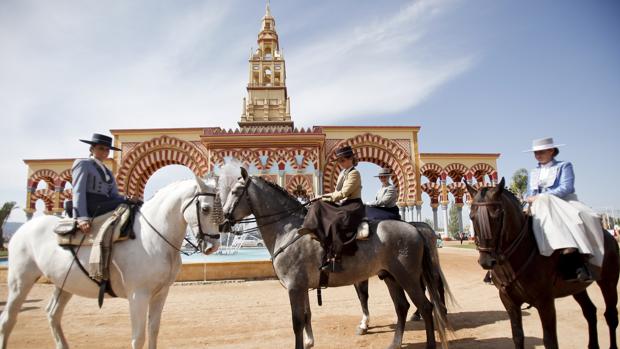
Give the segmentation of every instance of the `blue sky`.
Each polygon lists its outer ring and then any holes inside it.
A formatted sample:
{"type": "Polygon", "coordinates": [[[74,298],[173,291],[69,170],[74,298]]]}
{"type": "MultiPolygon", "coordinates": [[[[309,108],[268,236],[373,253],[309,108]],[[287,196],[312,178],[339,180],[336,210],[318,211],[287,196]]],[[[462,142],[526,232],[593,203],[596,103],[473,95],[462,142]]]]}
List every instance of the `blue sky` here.
{"type": "MultiPolygon", "coordinates": [[[[552,136],[565,145],[559,158],[575,163],[577,191],[583,201],[596,208],[619,207],[620,188],[614,183],[620,170],[618,156],[620,145],[620,3],[616,1],[503,1],[499,0],[367,1],[272,1],[271,6],[287,64],[288,91],[292,101],[292,115],[297,126],[329,125],[421,125],[420,150],[424,152],[500,152],[499,173],[509,178],[517,168],[535,166],[532,154],[522,153],[534,138],[552,136]]],[[[236,126],[247,81],[247,57],[254,46],[264,8],[264,1],[50,1],[6,0],[0,3],[0,102],[4,133],[0,143],[5,158],[0,167],[4,177],[0,184],[0,201],[13,200],[24,206],[26,173],[22,158],[85,157],[87,149],[77,139],[114,128],[236,126]]],[[[155,174],[154,184],[182,175],[183,169],[155,174]]],[[[17,211],[12,220],[23,219],[17,211]]]]}

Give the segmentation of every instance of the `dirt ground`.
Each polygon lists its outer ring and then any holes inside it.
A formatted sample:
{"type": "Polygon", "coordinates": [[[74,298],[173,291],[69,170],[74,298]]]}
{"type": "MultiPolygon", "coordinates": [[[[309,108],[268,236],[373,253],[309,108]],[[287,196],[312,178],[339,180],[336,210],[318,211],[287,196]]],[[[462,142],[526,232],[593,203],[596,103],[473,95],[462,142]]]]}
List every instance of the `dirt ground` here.
{"type": "MultiPolygon", "coordinates": [[[[159,348],[291,348],[294,344],[287,293],[276,280],[262,281],[217,283],[198,285],[176,285],[172,287],[165,307],[159,338],[159,348]]],[[[450,309],[449,318],[455,331],[450,348],[512,348],[511,332],[508,318],[500,302],[497,289],[482,282],[484,271],[476,264],[477,254],[474,250],[447,247],[440,250],[441,263],[458,304],[450,309]]],[[[311,292],[315,348],[385,348],[391,341],[396,316],[387,289],[382,282],[375,278],[370,282],[370,297],[371,327],[368,335],[356,336],[355,331],[361,317],[361,311],[353,286],[323,290],[323,307],[317,307],[315,290],[311,292]]],[[[127,301],[120,299],[107,300],[101,310],[97,308],[96,300],[74,297],[66,308],[63,321],[65,333],[72,348],[126,348],[130,346],[130,328],[127,301]]],[[[54,346],[44,311],[52,290],[51,285],[35,285],[24,305],[9,341],[9,348],[50,348],[54,346]]],[[[576,302],[571,297],[556,301],[560,348],[587,348],[587,325],[576,302]]],[[[526,348],[542,348],[542,333],[536,309],[524,311],[523,321],[526,337],[526,348]]],[[[604,320],[602,296],[597,286],[593,286],[589,293],[597,307],[599,338],[602,349],[609,346],[608,330],[604,320]]],[[[425,335],[422,322],[407,324],[402,348],[424,348],[425,335]]],[[[0,287],[0,300],[6,300],[7,286],[3,283],[0,287]]]]}

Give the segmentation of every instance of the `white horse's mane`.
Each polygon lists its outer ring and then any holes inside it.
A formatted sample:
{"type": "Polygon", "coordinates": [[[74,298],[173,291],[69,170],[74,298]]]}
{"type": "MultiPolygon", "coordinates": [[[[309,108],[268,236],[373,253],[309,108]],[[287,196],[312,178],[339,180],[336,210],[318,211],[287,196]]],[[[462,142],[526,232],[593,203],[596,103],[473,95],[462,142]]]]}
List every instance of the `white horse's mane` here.
{"type": "MultiPolygon", "coordinates": [[[[145,203],[150,202],[156,202],[160,201],[162,197],[167,197],[169,193],[179,190],[179,189],[184,190],[186,186],[194,188],[197,184],[195,179],[188,179],[184,180],[180,180],[170,183],[156,191],[152,197],[145,201],[145,203]]],[[[214,178],[209,178],[205,179],[202,179],[205,184],[210,187],[214,188],[216,187],[216,183],[214,178]]]]}
{"type": "Polygon", "coordinates": [[[241,163],[234,160],[221,167],[217,183],[217,188],[219,192],[222,204],[226,202],[228,194],[241,175],[241,169],[240,171],[241,163]]]}

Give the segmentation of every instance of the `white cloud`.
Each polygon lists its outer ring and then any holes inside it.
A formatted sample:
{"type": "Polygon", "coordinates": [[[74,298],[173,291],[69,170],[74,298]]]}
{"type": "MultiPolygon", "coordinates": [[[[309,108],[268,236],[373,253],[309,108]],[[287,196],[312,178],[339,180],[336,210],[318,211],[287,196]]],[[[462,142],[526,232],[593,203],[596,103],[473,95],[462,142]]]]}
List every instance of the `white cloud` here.
{"type": "Polygon", "coordinates": [[[304,43],[302,48],[288,55],[288,86],[292,96],[292,110],[296,123],[308,126],[319,123],[335,122],[361,115],[389,115],[412,107],[421,102],[441,85],[469,69],[475,61],[473,54],[458,52],[446,54],[450,47],[443,47],[441,54],[434,53],[433,48],[441,44],[450,45],[450,43],[435,43],[428,32],[440,19],[443,13],[454,6],[454,1],[420,1],[411,3],[399,11],[368,23],[362,20],[354,27],[328,33],[324,39],[309,43],[304,43]]]}
{"type": "MultiPolygon", "coordinates": [[[[217,126],[234,127],[239,115],[247,81],[247,55],[255,40],[260,18],[250,23],[238,13],[245,3],[212,1],[191,5],[91,1],[77,5],[73,2],[9,1],[0,4],[0,113],[4,129],[0,144],[6,153],[0,169],[5,179],[0,184],[0,200],[15,200],[22,206],[26,179],[22,158],[74,157],[84,155],[84,148],[77,138],[89,137],[90,133],[115,128],[217,126]]],[[[429,30],[439,22],[443,12],[454,7],[454,1],[416,1],[391,14],[377,14],[375,18],[361,18],[351,27],[332,28],[324,39],[307,42],[298,39],[286,53],[289,93],[292,97],[293,117],[297,125],[306,126],[335,122],[358,115],[389,115],[417,105],[443,84],[467,70],[474,62],[473,56],[465,52],[449,53],[449,43],[430,42],[429,30]],[[433,46],[445,44],[441,59],[434,55],[433,46]]],[[[276,14],[278,22],[288,21],[287,16],[276,14]]],[[[322,31],[309,25],[307,30],[322,31]]]]}

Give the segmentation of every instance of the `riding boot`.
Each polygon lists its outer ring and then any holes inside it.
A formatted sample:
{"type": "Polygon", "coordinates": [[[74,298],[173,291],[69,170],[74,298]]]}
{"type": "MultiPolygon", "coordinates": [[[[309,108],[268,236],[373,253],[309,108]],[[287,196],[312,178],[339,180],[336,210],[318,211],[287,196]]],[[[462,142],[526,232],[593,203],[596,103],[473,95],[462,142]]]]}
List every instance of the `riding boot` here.
{"type": "Polygon", "coordinates": [[[587,265],[588,256],[583,255],[579,254],[580,264],[576,270],[576,275],[579,282],[589,282],[593,281],[593,278],[591,273],[587,265]]]}
{"type": "Polygon", "coordinates": [[[560,264],[559,262],[560,269],[560,273],[565,281],[570,282],[587,282],[592,281],[592,277],[583,259],[582,255],[577,252],[572,253],[560,255],[560,264]]]}

